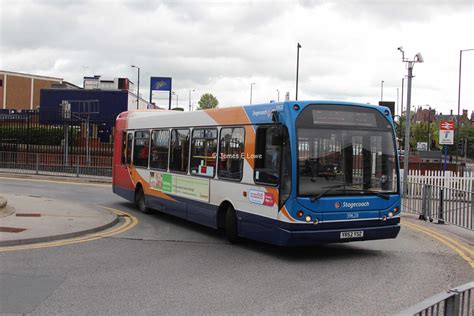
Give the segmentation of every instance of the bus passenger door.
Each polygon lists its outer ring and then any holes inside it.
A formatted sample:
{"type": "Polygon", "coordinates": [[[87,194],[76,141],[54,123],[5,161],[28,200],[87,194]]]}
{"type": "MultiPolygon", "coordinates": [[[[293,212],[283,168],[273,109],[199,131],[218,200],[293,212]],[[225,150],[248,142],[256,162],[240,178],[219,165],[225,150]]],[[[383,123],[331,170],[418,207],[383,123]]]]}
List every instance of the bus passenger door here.
{"type": "Polygon", "coordinates": [[[116,135],[118,139],[121,136],[121,138],[116,140],[116,146],[119,146],[119,148],[116,147],[116,153],[120,155],[120,157],[114,161],[113,188],[114,192],[118,194],[131,201],[134,201],[134,186],[131,177],[129,167],[132,160],[133,132],[123,131],[122,135],[116,135]]]}

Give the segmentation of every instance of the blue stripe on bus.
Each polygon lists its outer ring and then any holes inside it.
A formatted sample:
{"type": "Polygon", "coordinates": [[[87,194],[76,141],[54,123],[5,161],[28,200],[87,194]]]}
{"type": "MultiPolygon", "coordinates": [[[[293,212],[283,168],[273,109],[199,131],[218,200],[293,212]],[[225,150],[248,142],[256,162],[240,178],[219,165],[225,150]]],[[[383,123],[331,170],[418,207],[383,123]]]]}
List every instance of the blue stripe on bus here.
{"type": "MultiPolygon", "coordinates": [[[[346,221],[315,224],[301,224],[289,223],[253,214],[240,210],[236,210],[238,221],[239,235],[246,238],[278,245],[295,246],[313,245],[317,243],[342,242],[347,241],[395,238],[400,230],[399,217],[384,221],[378,220],[346,221]],[[364,237],[352,240],[340,240],[340,232],[347,230],[364,230],[364,237]]],[[[203,202],[177,196],[171,195],[176,201],[170,201],[149,195],[145,196],[147,206],[157,210],[207,226],[217,229],[217,216],[218,206],[203,202]]],[[[134,202],[134,191],[113,185],[114,192],[130,201],[134,202]]]]}
{"type": "Polygon", "coordinates": [[[316,225],[312,224],[301,224],[287,223],[240,211],[239,210],[238,215],[240,219],[239,228],[239,235],[246,238],[284,246],[303,246],[312,245],[320,243],[343,242],[393,238],[397,236],[400,230],[399,222],[401,218],[395,218],[385,221],[378,220],[370,221],[349,221],[334,223],[324,223],[316,225]],[[343,231],[353,231],[360,230],[364,231],[364,237],[348,240],[340,239],[340,233],[343,231]]]}
{"type": "Polygon", "coordinates": [[[134,191],[129,189],[123,188],[119,186],[115,185],[113,185],[113,192],[118,195],[122,197],[131,202],[134,202],[134,191]]]}

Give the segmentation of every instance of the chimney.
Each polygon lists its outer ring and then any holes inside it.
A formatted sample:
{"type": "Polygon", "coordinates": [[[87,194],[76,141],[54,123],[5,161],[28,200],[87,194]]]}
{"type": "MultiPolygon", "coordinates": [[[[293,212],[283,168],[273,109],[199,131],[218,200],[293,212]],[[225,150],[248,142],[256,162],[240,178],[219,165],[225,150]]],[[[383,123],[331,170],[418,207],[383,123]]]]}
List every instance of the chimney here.
{"type": "Polygon", "coordinates": [[[462,117],[466,117],[467,119],[468,114],[468,110],[463,109],[462,117]]]}
{"type": "Polygon", "coordinates": [[[450,110],[450,115],[453,115],[453,110],[450,110]]]}

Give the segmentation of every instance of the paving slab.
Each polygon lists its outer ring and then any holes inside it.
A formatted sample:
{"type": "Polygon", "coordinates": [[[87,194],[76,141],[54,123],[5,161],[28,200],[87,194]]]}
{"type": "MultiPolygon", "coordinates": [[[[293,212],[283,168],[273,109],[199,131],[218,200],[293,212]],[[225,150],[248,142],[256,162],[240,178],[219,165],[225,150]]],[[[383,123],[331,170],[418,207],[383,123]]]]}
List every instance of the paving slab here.
{"type": "Polygon", "coordinates": [[[8,206],[14,208],[15,212],[0,218],[0,246],[7,246],[48,241],[75,237],[109,228],[117,223],[118,219],[117,215],[110,211],[97,205],[80,204],[62,200],[51,199],[38,196],[14,194],[1,194],[8,202],[8,206]]]}

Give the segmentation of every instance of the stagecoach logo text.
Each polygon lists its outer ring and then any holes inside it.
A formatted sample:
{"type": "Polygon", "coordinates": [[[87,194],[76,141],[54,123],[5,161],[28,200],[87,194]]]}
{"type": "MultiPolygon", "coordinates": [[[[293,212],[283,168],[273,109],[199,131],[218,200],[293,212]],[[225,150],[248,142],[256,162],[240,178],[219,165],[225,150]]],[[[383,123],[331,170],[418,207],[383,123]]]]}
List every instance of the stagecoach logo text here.
{"type": "Polygon", "coordinates": [[[254,111],[252,112],[252,116],[258,117],[259,116],[266,115],[267,117],[271,117],[272,113],[272,110],[262,110],[260,111],[254,111]]]}
{"type": "MultiPolygon", "coordinates": [[[[351,209],[355,207],[369,207],[370,203],[367,201],[365,202],[344,202],[342,203],[342,207],[346,208],[350,208],[351,209]]],[[[337,208],[338,208],[337,204],[336,207],[337,208]]],[[[338,201],[336,204],[339,203],[338,201]]]]}

